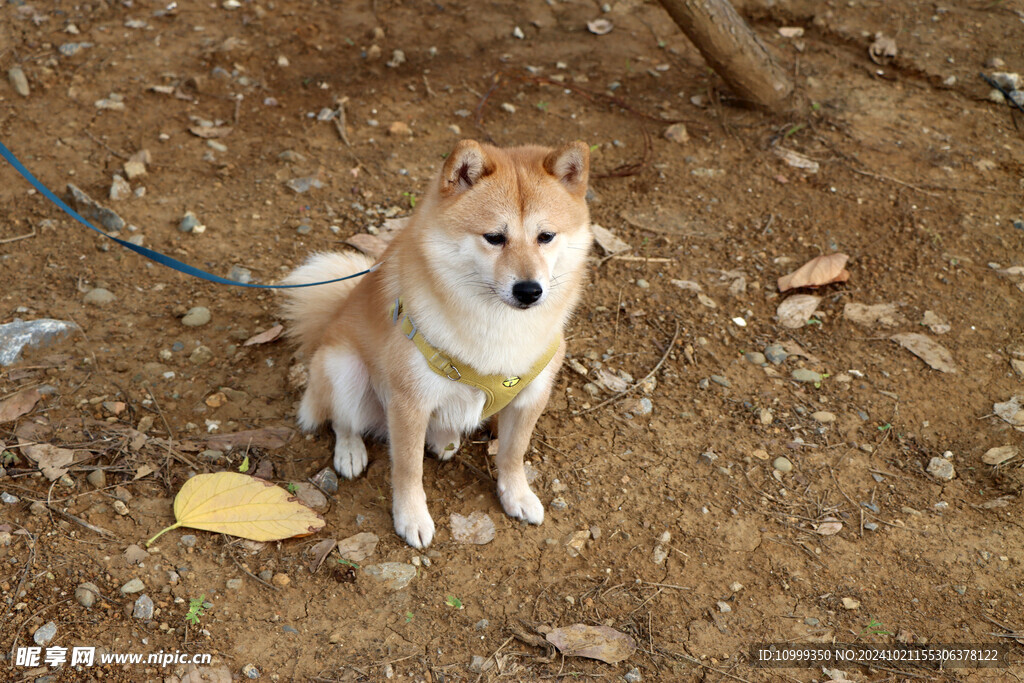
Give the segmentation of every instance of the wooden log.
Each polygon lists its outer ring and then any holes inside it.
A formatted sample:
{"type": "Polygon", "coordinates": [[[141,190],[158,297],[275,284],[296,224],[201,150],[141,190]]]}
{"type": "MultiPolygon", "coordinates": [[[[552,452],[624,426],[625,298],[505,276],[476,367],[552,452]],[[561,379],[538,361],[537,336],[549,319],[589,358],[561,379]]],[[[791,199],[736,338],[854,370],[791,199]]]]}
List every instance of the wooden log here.
{"type": "Polygon", "coordinates": [[[793,89],[792,84],[780,65],[776,63],[764,44],[739,15],[728,0],[660,0],[661,4],[700,52],[706,61],[734,92],[739,98],[759,107],[773,111],[782,111],[793,89]]]}

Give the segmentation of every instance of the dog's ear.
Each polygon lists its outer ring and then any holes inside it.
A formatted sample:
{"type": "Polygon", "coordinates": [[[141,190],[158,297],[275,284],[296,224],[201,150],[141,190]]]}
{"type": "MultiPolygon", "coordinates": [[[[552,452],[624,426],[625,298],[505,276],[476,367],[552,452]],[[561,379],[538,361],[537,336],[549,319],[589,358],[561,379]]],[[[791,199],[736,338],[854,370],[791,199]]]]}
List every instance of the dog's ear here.
{"type": "Polygon", "coordinates": [[[473,140],[460,140],[446,160],[442,170],[441,195],[445,197],[453,197],[466,191],[475,185],[480,179],[493,171],[493,166],[479,143],[473,140]]]}
{"type": "Polygon", "coordinates": [[[564,184],[571,193],[582,196],[586,193],[589,175],[589,164],[590,150],[587,144],[581,141],[574,141],[548,154],[543,163],[544,169],[564,184]]]}

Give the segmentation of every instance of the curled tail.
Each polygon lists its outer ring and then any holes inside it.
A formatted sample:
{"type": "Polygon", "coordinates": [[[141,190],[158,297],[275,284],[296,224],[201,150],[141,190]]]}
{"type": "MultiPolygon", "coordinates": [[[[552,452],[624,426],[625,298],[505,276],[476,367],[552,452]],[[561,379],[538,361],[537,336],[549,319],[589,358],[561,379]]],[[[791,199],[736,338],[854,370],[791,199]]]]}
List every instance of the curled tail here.
{"type": "MultiPolygon", "coordinates": [[[[298,341],[302,349],[307,352],[317,344],[325,328],[358,281],[358,277],[340,282],[310,287],[283,290],[284,301],[282,307],[283,316],[290,322],[287,333],[298,341]]],[[[294,270],[283,280],[281,284],[301,284],[345,277],[370,268],[375,261],[366,255],[351,253],[317,253],[310,256],[305,263],[294,270]]]]}

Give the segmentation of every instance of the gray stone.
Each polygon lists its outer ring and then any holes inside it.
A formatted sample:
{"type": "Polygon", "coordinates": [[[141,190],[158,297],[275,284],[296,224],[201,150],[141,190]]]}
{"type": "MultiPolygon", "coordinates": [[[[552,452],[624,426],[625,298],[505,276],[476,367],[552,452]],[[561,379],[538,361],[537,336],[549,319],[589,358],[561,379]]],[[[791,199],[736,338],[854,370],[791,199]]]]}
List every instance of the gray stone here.
{"type": "Polygon", "coordinates": [[[74,594],[76,601],[85,608],[91,608],[95,603],[100,594],[99,588],[94,584],[90,582],[84,582],[77,587],[74,594]]]}
{"type": "Polygon", "coordinates": [[[804,620],[805,625],[812,626],[812,627],[820,625],[820,620],[816,618],[812,617],[806,617],[804,620]]]}
{"type": "Polygon", "coordinates": [[[73,56],[83,49],[89,48],[93,46],[93,44],[89,42],[70,42],[62,44],[58,47],[58,51],[64,56],[69,57],[73,56]]]}
{"type": "Polygon", "coordinates": [[[641,683],[642,679],[642,675],[638,668],[634,667],[624,675],[624,680],[628,683],[641,683]]]}
{"type": "Polygon", "coordinates": [[[773,462],[773,467],[780,472],[787,473],[793,471],[793,465],[790,460],[782,456],[778,456],[773,462]]]}
{"type": "Polygon", "coordinates": [[[191,308],[182,319],[182,324],[191,327],[197,327],[205,325],[211,321],[211,314],[208,308],[200,306],[191,308]]]}
{"type": "Polygon", "coordinates": [[[252,274],[250,270],[237,265],[232,267],[227,277],[231,280],[245,284],[252,282],[252,274]]]}
{"type": "Polygon", "coordinates": [[[116,300],[116,297],[113,293],[106,289],[97,287],[89,291],[83,298],[84,303],[97,306],[104,306],[116,300]]]}
{"type": "Polygon", "coordinates": [[[191,548],[195,546],[197,541],[197,537],[192,534],[184,534],[179,540],[179,544],[187,548],[191,548]]]}
{"type": "Polygon", "coordinates": [[[36,644],[41,646],[45,646],[52,641],[56,634],[57,628],[55,622],[50,621],[37,629],[33,635],[33,639],[36,644]]]}
{"type": "Polygon", "coordinates": [[[106,487],[106,480],[105,471],[101,469],[95,469],[88,474],[86,478],[89,484],[98,489],[106,487]]]}
{"type": "Polygon", "coordinates": [[[480,620],[474,625],[474,629],[478,631],[486,630],[489,626],[489,620],[485,618],[480,620]]]}
{"type": "Polygon", "coordinates": [[[811,414],[811,418],[818,422],[823,424],[835,422],[836,418],[835,414],[827,411],[817,411],[811,414]]]}
{"type": "Polygon", "coordinates": [[[819,383],[823,380],[821,374],[804,368],[799,368],[794,370],[791,375],[793,379],[800,382],[813,383],[819,383]]]}
{"type": "Polygon", "coordinates": [[[8,77],[10,82],[16,93],[23,97],[27,97],[31,94],[28,82],[23,70],[20,66],[14,66],[8,70],[8,77]]]}
{"type": "Polygon", "coordinates": [[[142,580],[138,578],[133,578],[121,587],[120,592],[125,595],[140,592],[146,588],[142,580]]]}
{"type": "Polygon", "coordinates": [[[6,504],[13,504],[19,502],[19,498],[5,491],[0,493],[0,501],[6,504]]]}
{"type": "Polygon", "coordinates": [[[153,616],[154,608],[153,600],[147,595],[143,594],[136,600],[132,614],[133,618],[145,621],[151,620],[153,616]]]}
{"type": "Polygon", "coordinates": [[[337,493],[339,484],[337,475],[333,468],[327,467],[322,470],[312,477],[313,483],[325,492],[332,495],[337,493]]]}
{"type": "Polygon", "coordinates": [[[75,185],[68,182],[67,187],[71,206],[86,219],[96,221],[109,232],[119,232],[125,229],[126,223],[120,216],[111,210],[103,207],[75,185]]]}
{"type": "Polygon", "coordinates": [[[39,319],[30,321],[16,320],[0,325],[0,365],[7,366],[16,362],[20,357],[22,351],[25,347],[36,348],[45,347],[68,336],[72,330],[80,329],[74,322],[49,319],[39,319]]]}
{"type": "Polygon", "coordinates": [[[560,511],[567,509],[568,505],[564,499],[560,497],[555,497],[551,502],[549,506],[552,510],[560,511]]]}
{"type": "Polygon", "coordinates": [[[928,473],[943,481],[951,481],[955,476],[955,470],[951,461],[945,458],[939,457],[932,457],[927,468],[928,473]]]}
{"type": "Polygon", "coordinates": [[[395,562],[389,562],[376,565],[371,565],[364,567],[364,572],[370,577],[383,584],[385,588],[394,591],[400,590],[408,586],[417,573],[416,567],[410,564],[395,562]]]}
{"type": "Polygon", "coordinates": [[[319,189],[324,186],[322,181],[315,176],[297,178],[287,181],[286,186],[293,191],[299,194],[303,194],[312,189],[319,189]]]}
{"type": "Polygon", "coordinates": [[[118,174],[114,174],[109,194],[110,201],[121,201],[132,197],[132,190],[130,185],[126,179],[118,174]]]}
{"type": "Polygon", "coordinates": [[[776,365],[783,363],[787,359],[788,354],[781,345],[774,344],[766,347],[764,351],[764,355],[768,361],[776,365]]]}
{"type": "Polygon", "coordinates": [[[868,521],[870,522],[864,522],[864,528],[869,530],[870,531],[876,531],[879,527],[880,526],[876,523],[868,521]]]}
{"type": "Polygon", "coordinates": [[[296,228],[296,232],[301,235],[306,235],[312,233],[312,226],[306,223],[302,223],[296,228]]]}
{"type": "Polygon", "coordinates": [[[189,356],[189,361],[194,365],[204,365],[209,362],[214,358],[213,352],[207,347],[202,345],[195,348],[189,356]]]}
{"type": "Polygon", "coordinates": [[[258,577],[262,580],[268,582],[272,580],[273,576],[273,572],[270,570],[263,570],[258,573],[258,577]]]}
{"type": "Polygon", "coordinates": [[[261,673],[255,665],[251,664],[246,664],[241,670],[243,674],[249,679],[256,679],[260,677],[261,673]]]}
{"type": "Polygon", "coordinates": [[[234,578],[226,581],[226,587],[230,590],[237,590],[241,589],[243,584],[243,580],[239,578],[234,578]]]}
{"type": "Polygon", "coordinates": [[[759,352],[753,351],[744,354],[745,359],[749,362],[755,365],[763,366],[767,363],[767,359],[765,355],[759,352]]]}
{"type": "Polygon", "coordinates": [[[730,381],[725,377],[721,375],[711,375],[710,380],[726,388],[732,387],[730,381]]]}
{"type": "Polygon", "coordinates": [[[179,231],[188,233],[193,232],[196,226],[200,224],[198,219],[194,213],[190,211],[187,211],[179,223],[179,231]]]}

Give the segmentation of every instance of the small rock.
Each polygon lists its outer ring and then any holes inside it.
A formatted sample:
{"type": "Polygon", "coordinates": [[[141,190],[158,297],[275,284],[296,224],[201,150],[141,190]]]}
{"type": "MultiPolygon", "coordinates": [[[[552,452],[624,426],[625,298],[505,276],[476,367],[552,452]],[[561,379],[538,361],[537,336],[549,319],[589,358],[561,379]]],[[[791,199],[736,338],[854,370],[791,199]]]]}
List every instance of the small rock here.
{"type": "Polygon", "coordinates": [[[852,598],[848,597],[844,597],[842,600],[842,604],[845,610],[855,610],[859,608],[861,604],[859,600],[852,598]]]}
{"type": "Polygon", "coordinates": [[[744,354],[745,359],[749,362],[753,364],[758,366],[762,366],[767,364],[767,358],[763,353],[752,351],[744,354]]]}
{"type": "Polygon", "coordinates": [[[17,94],[23,97],[27,97],[31,94],[28,82],[23,70],[20,66],[14,66],[8,70],[8,75],[9,81],[17,94]]]}
{"type": "Polygon", "coordinates": [[[812,617],[806,617],[804,620],[805,625],[815,627],[820,624],[820,620],[816,618],[812,617]]]}
{"type": "Polygon", "coordinates": [[[73,56],[83,49],[89,48],[93,46],[93,44],[88,42],[72,42],[68,43],[65,43],[58,47],[58,51],[64,56],[69,57],[73,56]]]}
{"type": "Polygon", "coordinates": [[[634,667],[624,675],[624,680],[628,683],[641,683],[642,679],[642,675],[638,668],[634,667]]]}
{"type": "Polygon", "coordinates": [[[685,124],[681,123],[676,123],[667,127],[664,132],[664,137],[672,142],[681,143],[686,143],[690,140],[685,124]]]}
{"type": "Polygon", "coordinates": [[[153,616],[154,608],[153,600],[147,595],[141,595],[135,602],[132,614],[133,618],[145,621],[151,620],[153,616]]]}
{"type": "Polygon", "coordinates": [[[328,467],[323,469],[311,478],[313,483],[325,492],[330,495],[337,493],[339,484],[338,478],[333,468],[328,467]]]}
{"type": "Polygon", "coordinates": [[[242,667],[241,672],[249,679],[256,679],[260,677],[261,673],[258,668],[254,665],[250,663],[242,667]]]}
{"type": "Polygon", "coordinates": [[[211,321],[211,314],[208,308],[200,306],[191,308],[181,320],[182,324],[189,327],[197,327],[205,325],[211,321]]]}
{"type": "Polygon", "coordinates": [[[123,168],[128,180],[134,180],[147,174],[146,164],[142,161],[133,159],[124,163],[123,168]]]}
{"type": "Polygon", "coordinates": [[[108,290],[103,288],[94,288],[87,293],[83,299],[84,303],[97,306],[103,306],[111,303],[116,300],[116,296],[108,290]]]}
{"type": "Polygon", "coordinates": [[[501,104],[501,109],[505,112],[511,114],[516,113],[516,107],[510,103],[505,102],[501,104]]]}
{"type": "Polygon", "coordinates": [[[766,408],[762,408],[759,412],[759,421],[761,424],[766,426],[771,424],[774,420],[774,416],[771,410],[766,408]]]}
{"type": "Polygon", "coordinates": [[[141,579],[137,578],[133,578],[122,586],[120,590],[121,593],[126,595],[140,592],[145,589],[145,585],[141,579]]]}
{"type": "Polygon", "coordinates": [[[405,123],[401,121],[395,121],[389,126],[388,131],[389,135],[396,136],[411,137],[413,133],[410,127],[405,123]]]}
{"type": "Polygon", "coordinates": [[[927,469],[928,473],[943,481],[951,481],[955,476],[955,470],[951,461],[945,458],[937,457],[933,457],[929,462],[927,469]]]}
{"type": "Polygon", "coordinates": [[[75,599],[79,604],[88,609],[92,607],[100,596],[100,590],[96,585],[90,582],[84,582],[77,587],[74,594],[75,599]]]}
{"type": "Polygon", "coordinates": [[[252,274],[250,270],[241,266],[235,265],[231,269],[228,274],[228,279],[245,284],[252,282],[252,274]]]}
{"type": "Polygon", "coordinates": [[[493,667],[493,661],[488,657],[486,658],[479,655],[473,655],[469,666],[469,670],[474,673],[483,673],[493,667]]]}
{"type": "Polygon", "coordinates": [[[226,585],[227,589],[232,590],[238,590],[242,588],[243,582],[241,578],[234,578],[226,581],[226,585]]]}
{"type": "Polygon", "coordinates": [[[751,454],[756,458],[763,461],[767,461],[770,457],[767,451],[763,449],[754,449],[751,454]]]}
{"type": "Polygon", "coordinates": [[[778,456],[773,462],[773,468],[783,473],[790,473],[793,469],[793,465],[790,460],[782,456],[778,456]]]}
{"type": "Polygon", "coordinates": [[[132,196],[132,190],[130,184],[118,173],[113,176],[112,184],[109,193],[109,198],[114,201],[119,201],[127,199],[132,196]]]}
{"type": "Polygon", "coordinates": [[[204,365],[209,362],[214,358],[213,352],[207,347],[202,345],[195,348],[189,356],[189,361],[194,365],[204,365]]]}
{"type": "Polygon", "coordinates": [[[272,581],[273,576],[273,572],[270,570],[263,570],[258,573],[258,577],[262,580],[268,582],[272,581]]]}
{"type": "Polygon", "coordinates": [[[730,381],[725,377],[721,375],[711,375],[710,379],[717,384],[726,388],[732,387],[730,381]]]}
{"type": "Polygon", "coordinates": [[[655,565],[660,565],[664,563],[670,554],[670,549],[660,543],[653,548],[652,559],[655,565]]]}
{"type": "Polygon", "coordinates": [[[105,471],[101,469],[95,469],[88,474],[86,478],[88,483],[92,485],[95,488],[100,489],[106,487],[106,480],[105,471]]]}
{"type": "MultiPolygon", "coordinates": [[[[561,497],[555,497],[551,502],[549,506],[551,510],[561,511],[567,509],[568,505],[566,501],[561,497]]],[[[3,495],[7,495],[6,493],[3,495]]]]}
{"type": "Polygon", "coordinates": [[[33,639],[36,644],[42,646],[46,646],[56,636],[57,628],[55,622],[50,621],[37,629],[33,635],[33,639]]]}
{"type": "Polygon", "coordinates": [[[291,580],[287,574],[281,573],[276,573],[272,578],[272,584],[280,588],[286,587],[290,584],[291,580]]]}
{"type": "Polygon", "coordinates": [[[515,26],[512,32],[512,36],[520,40],[525,39],[525,34],[519,26],[515,26]]]}
{"type": "Polygon", "coordinates": [[[478,631],[486,630],[489,626],[489,620],[485,618],[479,621],[474,625],[474,629],[478,631]]]}
{"type": "Polygon", "coordinates": [[[86,218],[97,222],[109,232],[119,232],[125,229],[127,223],[113,211],[102,206],[73,184],[69,183],[66,185],[70,198],[72,207],[86,218]]]}
{"type": "Polygon", "coordinates": [[[179,222],[178,231],[189,233],[194,232],[195,229],[200,223],[196,215],[191,211],[187,211],[179,222]]]}
{"type": "Polygon", "coordinates": [[[208,139],[205,144],[210,148],[219,153],[225,153],[228,151],[228,147],[224,144],[216,140],[208,139]]]}
{"type": "Polygon", "coordinates": [[[807,383],[820,383],[823,379],[821,374],[804,368],[798,368],[793,371],[791,375],[794,380],[807,383]]]}
{"type": "Polygon", "coordinates": [[[0,493],[0,501],[6,504],[13,504],[19,502],[19,498],[5,491],[0,493]]]}
{"type": "Polygon", "coordinates": [[[406,61],[405,52],[399,49],[395,49],[392,54],[392,58],[385,65],[390,68],[396,68],[405,63],[406,61]]]}
{"type": "Polygon", "coordinates": [[[766,347],[764,351],[764,355],[768,361],[775,365],[779,365],[787,359],[788,354],[781,345],[774,344],[766,347]]]}
{"type": "Polygon", "coordinates": [[[873,522],[864,522],[864,528],[869,530],[870,531],[876,531],[879,527],[879,525],[873,522]]]}
{"type": "Polygon", "coordinates": [[[479,511],[474,511],[468,517],[453,512],[450,517],[452,538],[455,542],[480,545],[487,544],[495,538],[495,525],[492,519],[486,513],[479,511]]]}
{"type": "Polygon", "coordinates": [[[639,288],[644,289],[648,289],[650,286],[649,282],[645,279],[636,279],[636,284],[639,288]]]}
{"type": "Polygon", "coordinates": [[[113,509],[117,514],[121,516],[125,516],[129,514],[129,510],[127,506],[123,501],[119,500],[115,500],[112,504],[113,509]]]}
{"type": "Polygon", "coordinates": [[[826,424],[835,422],[836,417],[833,413],[826,411],[817,411],[811,414],[811,418],[820,423],[826,424]]]}
{"type": "Polygon", "coordinates": [[[994,72],[991,76],[994,81],[1005,90],[1011,91],[1014,90],[1019,90],[1022,82],[1020,74],[1007,72],[994,72]]]}
{"type": "Polygon", "coordinates": [[[568,554],[572,557],[578,557],[586,543],[590,538],[590,534],[589,529],[585,530],[579,530],[570,535],[565,544],[567,549],[568,554]]]}
{"type": "Polygon", "coordinates": [[[738,593],[744,589],[744,585],[737,581],[735,581],[729,584],[729,590],[733,593],[738,593]]]}
{"type": "Polygon", "coordinates": [[[179,544],[186,548],[192,548],[196,546],[197,540],[196,535],[190,534],[184,534],[179,540],[179,544]]]}
{"type": "Polygon", "coordinates": [[[410,564],[394,562],[387,562],[377,565],[371,565],[364,567],[365,574],[384,585],[388,589],[394,591],[400,590],[406,587],[416,575],[416,567],[410,564]]]}
{"type": "Polygon", "coordinates": [[[725,601],[719,601],[715,604],[718,608],[720,613],[730,613],[732,610],[731,606],[725,601]]]}
{"type": "Polygon", "coordinates": [[[319,189],[324,186],[322,181],[317,176],[309,176],[291,179],[285,183],[287,187],[298,194],[303,194],[312,189],[319,189]]]}

